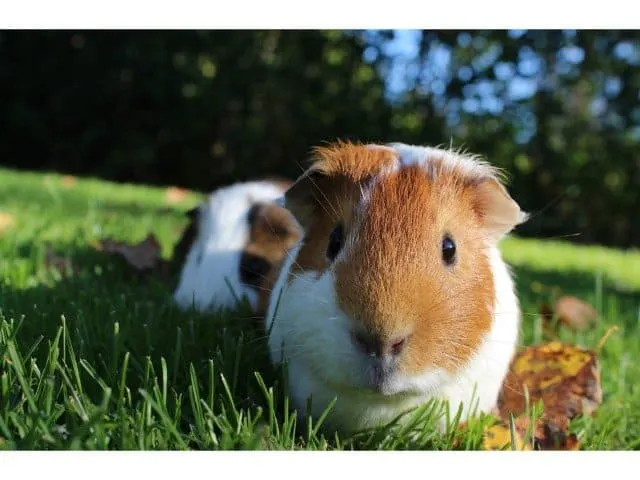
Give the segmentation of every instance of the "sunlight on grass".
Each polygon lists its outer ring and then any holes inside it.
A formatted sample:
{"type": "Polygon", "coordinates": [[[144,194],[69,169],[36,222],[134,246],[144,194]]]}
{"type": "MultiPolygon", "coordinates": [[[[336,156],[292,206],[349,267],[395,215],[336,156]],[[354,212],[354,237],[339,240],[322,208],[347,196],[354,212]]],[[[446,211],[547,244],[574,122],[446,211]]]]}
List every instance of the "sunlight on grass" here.
{"type": "MultiPolygon", "coordinates": [[[[411,421],[344,438],[323,432],[317,421],[302,421],[290,410],[280,373],[270,368],[263,336],[252,327],[253,315],[245,306],[230,315],[207,315],[179,311],[169,300],[172,285],[159,279],[133,275],[124,264],[90,246],[96,241],[108,237],[136,243],[153,231],[162,244],[164,256],[168,259],[186,221],[183,214],[201,197],[193,196],[181,203],[170,204],[163,189],[113,184],[93,179],[66,181],[62,175],[23,173],[0,169],[0,212],[10,218],[0,236],[0,448],[70,449],[480,449],[487,418],[480,418],[460,430],[451,425],[443,435],[433,427],[441,408],[434,402],[411,413],[411,421]],[[70,277],[45,267],[47,247],[62,257],[69,257],[79,270],[70,277]]],[[[537,308],[561,294],[573,294],[594,305],[602,317],[596,329],[579,333],[561,329],[559,339],[593,348],[612,324],[619,327],[600,352],[604,401],[596,416],[571,423],[584,449],[637,449],[640,432],[640,364],[635,361],[640,349],[640,252],[571,245],[567,243],[510,238],[501,245],[507,259],[514,268],[523,310],[523,342],[530,344],[543,340],[537,308]]]]}

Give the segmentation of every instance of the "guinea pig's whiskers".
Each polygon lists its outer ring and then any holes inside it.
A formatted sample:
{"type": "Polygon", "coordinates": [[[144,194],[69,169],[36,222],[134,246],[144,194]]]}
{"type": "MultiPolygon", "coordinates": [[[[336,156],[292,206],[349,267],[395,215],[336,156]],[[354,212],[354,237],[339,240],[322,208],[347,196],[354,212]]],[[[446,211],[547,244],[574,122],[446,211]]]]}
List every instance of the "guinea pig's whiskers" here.
{"type": "MultiPolygon", "coordinates": [[[[258,285],[251,286],[257,290],[265,292],[271,292],[271,289],[269,288],[258,285]]],[[[267,278],[265,276],[263,279],[267,280],[267,278]]]]}
{"type": "MultiPolygon", "coordinates": [[[[539,312],[520,312],[521,315],[526,316],[530,316],[534,317],[541,316],[541,313],[539,312]]],[[[503,312],[507,314],[510,312],[503,312]]]]}
{"type": "Polygon", "coordinates": [[[425,311],[429,313],[445,304],[449,303],[454,299],[458,299],[460,295],[472,290],[473,287],[450,290],[448,295],[443,294],[443,290],[444,286],[442,282],[438,282],[440,283],[440,287],[437,294],[433,296],[435,299],[430,304],[425,307],[425,311]]]}
{"type": "Polygon", "coordinates": [[[447,340],[447,343],[454,345],[454,346],[463,348],[467,350],[468,351],[474,351],[475,349],[467,344],[459,342],[455,340],[451,339],[447,340]]]}
{"type": "Polygon", "coordinates": [[[318,303],[322,305],[327,305],[331,306],[334,304],[327,299],[321,296],[315,295],[314,295],[312,291],[307,291],[307,293],[302,295],[303,298],[313,302],[318,303]]]}
{"type": "Polygon", "coordinates": [[[439,351],[439,355],[451,361],[455,369],[459,369],[463,367],[464,366],[463,362],[461,358],[457,356],[444,351],[439,351]]]}

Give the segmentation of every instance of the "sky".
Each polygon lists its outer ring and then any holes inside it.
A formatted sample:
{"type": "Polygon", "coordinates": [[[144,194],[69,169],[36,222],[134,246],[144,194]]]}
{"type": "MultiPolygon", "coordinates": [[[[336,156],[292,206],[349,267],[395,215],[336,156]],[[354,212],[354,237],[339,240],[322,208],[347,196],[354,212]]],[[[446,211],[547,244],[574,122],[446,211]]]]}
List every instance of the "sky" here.
{"type": "MultiPolygon", "coordinates": [[[[397,101],[422,76],[417,89],[433,95],[434,105],[444,111],[450,125],[458,123],[460,110],[469,113],[487,113],[499,115],[503,112],[506,104],[520,107],[518,102],[531,98],[540,87],[544,65],[542,60],[532,48],[522,47],[516,64],[499,61],[500,50],[487,49],[486,54],[474,60],[471,67],[475,69],[493,65],[495,76],[500,82],[481,81],[464,87],[464,99],[458,104],[445,101],[443,94],[450,76],[455,74],[463,81],[471,78],[472,70],[468,67],[461,67],[456,72],[451,72],[451,54],[446,46],[433,48],[422,72],[418,59],[421,34],[420,30],[394,30],[394,39],[381,43],[384,56],[394,60],[385,76],[387,99],[392,102],[397,101]]],[[[568,43],[558,51],[556,64],[552,66],[557,74],[567,74],[584,60],[584,50],[571,44],[571,39],[576,35],[576,31],[566,31],[568,43]]],[[[593,116],[605,116],[608,112],[608,99],[618,94],[622,86],[618,77],[608,77],[603,80],[601,94],[594,99],[590,107],[593,116]]],[[[625,42],[615,45],[613,55],[628,62],[632,68],[640,65],[640,46],[625,42]]],[[[515,141],[526,142],[535,131],[535,118],[526,111],[526,105],[522,104],[520,116],[521,128],[520,138],[515,141]]],[[[378,51],[370,46],[363,54],[366,61],[374,61],[378,51]]],[[[474,40],[470,35],[460,34],[457,42],[462,45],[469,44],[474,40]]],[[[514,40],[523,34],[523,30],[513,30],[508,33],[514,40]]],[[[376,35],[374,30],[365,35],[376,35]]]]}
{"type": "MultiPolygon", "coordinates": [[[[394,30],[394,39],[384,46],[384,54],[395,57],[395,65],[387,79],[387,94],[391,99],[404,92],[407,87],[407,72],[410,77],[417,74],[416,60],[419,53],[419,43],[422,33],[418,30],[394,30]]],[[[536,92],[536,81],[529,81],[520,77],[513,77],[513,72],[504,64],[498,68],[497,75],[501,72],[503,77],[512,77],[509,86],[509,96],[515,99],[528,98],[536,92]]],[[[446,76],[449,67],[450,55],[445,48],[434,51],[429,67],[435,76],[446,76]]],[[[539,67],[539,61],[534,54],[526,56],[518,66],[518,70],[525,75],[534,75],[539,67]]],[[[511,35],[516,38],[524,31],[513,30],[511,35]]],[[[463,37],[461,41],[471,41],[471,36],[463,37]]],[[[365,50],[365,59],[373,59],[367,57],[367,53],[365,50]]]]}

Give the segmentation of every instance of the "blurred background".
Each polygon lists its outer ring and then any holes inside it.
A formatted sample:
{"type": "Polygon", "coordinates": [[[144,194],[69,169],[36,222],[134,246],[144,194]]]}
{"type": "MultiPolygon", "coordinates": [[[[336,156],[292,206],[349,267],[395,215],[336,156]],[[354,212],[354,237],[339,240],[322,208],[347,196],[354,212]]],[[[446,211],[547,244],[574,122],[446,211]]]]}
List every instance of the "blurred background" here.
{"type": "Polygon", "coordinates": [[[233,182],[273,175],[295,177],[302,172],[310,146],[337,139],[381,142],[398,141],[461,147],[484,156],[510,173],[510,190],[533,218],[518,231],[522,235],[624,247],[640,247],[640,31],[411,31],[0,31],[0,133],[0,165],[16,168],[92,176],[115,181],[177,186],[204,191],[233,182]]]}

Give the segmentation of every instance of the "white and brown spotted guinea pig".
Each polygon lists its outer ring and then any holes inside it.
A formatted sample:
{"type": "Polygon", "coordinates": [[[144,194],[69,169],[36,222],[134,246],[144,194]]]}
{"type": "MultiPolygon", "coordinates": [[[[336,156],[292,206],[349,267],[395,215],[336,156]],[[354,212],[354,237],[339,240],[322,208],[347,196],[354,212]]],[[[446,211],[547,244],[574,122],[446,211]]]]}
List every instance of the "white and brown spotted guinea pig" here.
{"type": "Polygon", "coordinates": [[[239,299],[246,298],[253,310],[262,313],[266,310],[269,294],[288,249],[299,239],[300,233],[296,222],[289,212],[277,203],[291,182],[266,180],[233,184],[215,191],[200,205],[188,213],[192,220],[175,250],[186,252],[174,298],[178,305],[185,309],[193,307],[202,312],[237,309],[239,299]]]}
{"type": "Polygon", "coordinates": [[[488,411],[494,406],[516,346],[519,329],[519,306],[509,271],[497,247],[498,240],[527,218],[502,185],[496,169],[474,157],[440,149],[399,144],[363,145],[340,143],[315,150],[313,166],[286,192],[285,203],[304,230],[304,238],[293,247],[274,286],[265,320],[271,359],[276,364],[286,359],[290,397],[299,412],[305,413],[310,397],[312,415],[319,415],[335,397],[337,401],[327,418],[328,426],[345,432],[386,424],[400,414],[434,397],[448,401],[454,413],[462,402],[464,418],[472,411],[488,411]]]}

